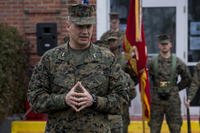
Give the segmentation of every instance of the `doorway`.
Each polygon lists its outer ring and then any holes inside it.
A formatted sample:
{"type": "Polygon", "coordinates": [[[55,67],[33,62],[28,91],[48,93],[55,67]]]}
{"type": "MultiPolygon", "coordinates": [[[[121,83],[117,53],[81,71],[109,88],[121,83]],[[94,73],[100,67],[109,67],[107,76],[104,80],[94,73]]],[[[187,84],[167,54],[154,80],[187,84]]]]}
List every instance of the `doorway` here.
{"type": "MultiPolygon", "coordinates": [[[[200,7],[200,3],[199,0],[163,0],[142,0],[143,9],[143,18],[145,33],[145,37],[148,50],[148,56],[150,57],[154,55],[158,52],[157,43],[157,35],[161,34],[166,33],[170,35],[172,39],[173,47],[172,51],[189,66],[192,66],[196,64],[196,58],[199,58],[199,52],[194,48],[198,47],[199,49],[200,44],[197,37],[200,36],[200,23],[197,22],[200,20],[198,10],[193,10],[194,6],[200,7]],[[193,28],[189,28],[189,21],[191,21],[190,17],[193,13],[196,18],[194,22],[190,24],[193,28]],[[191,54],[195,60],[191,60],[191,54]],[[190,45],[188,40],[192,40],[190,45]],[[191,34],[187,31],[192,30],[191,34]]],[[[128,15],[128,6],[129,0],[96,0],[106,5],[104,10],[106,14],[108,18],[108,14],[112,11],[119,12],[120,15],[121,29],[125,29],[126,25],[126,19],[128,15]]],[[[140,99],[138,95],[133,101],[130,110],[131,115],[141,115],[141,108],[140,99]]],[[[102,27],[109,27],[109,19],[101,19],[103,18],[102,9],[99,12],[99,21],[105,21],[104,25],[96,25],[100,28],[97,28],[97,34],[99,33],[98,30],[108,30],[102,27]]],[[[180,94],[183,104],[183,100],[186,95],[185,91],[181,91],[180,94]]],[[[194,108],[191,110],[191,114],[198,114],[198,110],[194,108]]],[[[186,112],[184,105],[182,105],[182,112],[185,116],[186,112]]],[[[97,8],[101,6],[102,5],[97,5],[97,8]]],[[[98,10],[97,15],[98,17],[98,10]]]]}

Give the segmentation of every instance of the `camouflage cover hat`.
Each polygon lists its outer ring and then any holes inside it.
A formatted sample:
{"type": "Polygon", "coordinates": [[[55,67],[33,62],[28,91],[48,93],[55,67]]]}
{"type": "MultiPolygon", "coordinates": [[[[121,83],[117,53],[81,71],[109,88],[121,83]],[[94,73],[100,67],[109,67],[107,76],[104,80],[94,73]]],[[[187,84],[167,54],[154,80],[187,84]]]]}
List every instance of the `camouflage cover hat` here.
{"type": "Polygon", "coordinates": [[[107,41],[113,40],[117,40],[118,38],[115,34],[111,34],[107,39],[107,41]]]}
{"type": "Polygon", "coordinates": [[[164,34],[160,35],[158,37],[158,42],[161,44],[167,44],[171,42],[170,39],[170,37],[168,35],[164,34]]]}
{"type": "Polygon", "coordinates": [[[110,15],[110,20],[117,19],[119,19],[119,13],[115,12],[111,12],[110,15]]]}
{"type": "Polygon", "coordinates": [[[80,25],[95,24],[96,22],[95,17],[93,15],[94,11],[94,7],[90,5],[80,4],[75,4],[77,5],[73,5],[69,7],[69,16],[71,21],[76,24],[80,25]]]}

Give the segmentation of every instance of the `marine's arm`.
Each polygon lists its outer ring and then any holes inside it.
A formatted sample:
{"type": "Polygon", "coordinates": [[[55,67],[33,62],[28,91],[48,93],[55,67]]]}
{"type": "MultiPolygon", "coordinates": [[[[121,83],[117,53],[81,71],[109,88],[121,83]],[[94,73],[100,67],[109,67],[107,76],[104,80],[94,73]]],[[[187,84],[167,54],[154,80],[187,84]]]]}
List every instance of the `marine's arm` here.
{"type": "Polygon", "coordinates": [[[27,92],[29,102],[30,102],[32,108],[37,112],[47,112],[55,110],[63,109],[68,107],[70,106],[66,106],[65,101],[64,99],[66,94],[55,94],[51,93],[51,85],[50,81],[51,75],[49,71],[49,65],[50,61],[48,57],[49,56],[43,56],[41,60],[35,67],[33,71],[32,76],[29,83],[28,94],[27,92]]]}
{"type": "Polygon", "coordinates": [[[192,100],[194,97],[196,93],[200,86],[200,63],[196,65],[192,80],[188,95],[188,99],[192,100]]]}
{"type": "MultiPolygon", "coordinates": [[[[118,62],[114,62],[111,67],[111,71],[109,77],[109,93],[105,97],[99,96],[97,96],[97,101],[96,110],[109,113],[112,114],[118,114],[121,112],[121,108],[120,105],[122,105],[124,103],[128,105],[132,97],[134,97],[134,95],[132,96],[130,95],[131,91],[130,93],[131,90],[129,85],[134,83],[129,81],[132,81],[127,79],[131,78],[128,76],[127,78],[127,76],[121,68],[119,64],[116,63],[118,62]]],[[[132,93],[134,93],[133,91],[132,93]]]]}
{"type": "Polygon", "coordinates": [[[190,86],[191,80],[191,76],[189,71],[185,63],[183,62],[179,59],[177,59],[177,71],[178,75],[182,76],[181,77],[181,81],[178,83],[178,87],[180,91],[181,90],[185,88],[190,86]]]}

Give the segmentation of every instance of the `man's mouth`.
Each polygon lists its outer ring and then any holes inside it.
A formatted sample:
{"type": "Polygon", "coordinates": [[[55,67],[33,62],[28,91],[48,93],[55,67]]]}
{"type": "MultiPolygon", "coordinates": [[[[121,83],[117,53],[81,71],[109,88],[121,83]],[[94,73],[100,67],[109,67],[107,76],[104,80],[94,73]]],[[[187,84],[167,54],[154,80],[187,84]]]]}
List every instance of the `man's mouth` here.
{"type": "Polygon", "coordinates": [[[79,36],[79,38],[84,39],[88,39],[90,37],[86,36],[79,36]]]}

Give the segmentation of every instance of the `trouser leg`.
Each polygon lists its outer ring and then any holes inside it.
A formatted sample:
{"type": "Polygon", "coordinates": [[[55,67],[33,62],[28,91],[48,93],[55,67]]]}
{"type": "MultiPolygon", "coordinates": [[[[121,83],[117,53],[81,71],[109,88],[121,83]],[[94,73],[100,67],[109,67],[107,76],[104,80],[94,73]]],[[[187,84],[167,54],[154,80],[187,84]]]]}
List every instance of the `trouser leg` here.
{"type": "Polygon", "coordinates": [[[166,120],[169,127],[170,133],[179,133],[181,132],[182,120],[181,114],[180,105],[179,103],[171,103],[169,107],[167,108],[166,115],[166,120]]]}
{"type": "Polygon", "coordinates": [[[151,107],[151,112],[149,124],[150,128],[150,133],[160,133],[163,120],[164,116],[164,111],[162,106],[160,105],[152,104],[151,107]]]}

